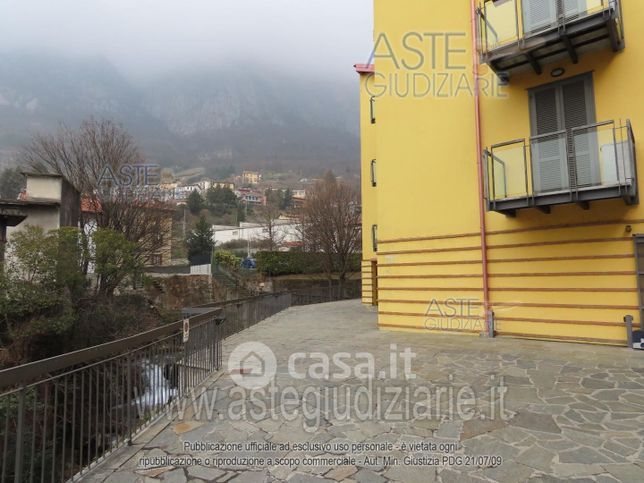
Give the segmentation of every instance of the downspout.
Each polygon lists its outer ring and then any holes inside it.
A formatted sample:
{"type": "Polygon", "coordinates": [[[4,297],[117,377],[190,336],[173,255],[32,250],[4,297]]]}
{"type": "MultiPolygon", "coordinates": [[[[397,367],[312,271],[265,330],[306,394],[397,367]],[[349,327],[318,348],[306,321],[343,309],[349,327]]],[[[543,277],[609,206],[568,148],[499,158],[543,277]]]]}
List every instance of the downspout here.
{"type": "Polygon", "coordinates": [[[493,336],[491,324],[491,310],[489,294],[489,284],[485,212],[486,212],[485,191],[485,181],[481,143],[481,117],[479,83],[479,64],[477,34],[477,23],[476,0],[471,0],[471,24],[472,46],[472,64],[474,84],[474,102],[476,150],[478,174],[479,210],[480,237],[481,241],[484,309],[486,335],[493,336]]]}

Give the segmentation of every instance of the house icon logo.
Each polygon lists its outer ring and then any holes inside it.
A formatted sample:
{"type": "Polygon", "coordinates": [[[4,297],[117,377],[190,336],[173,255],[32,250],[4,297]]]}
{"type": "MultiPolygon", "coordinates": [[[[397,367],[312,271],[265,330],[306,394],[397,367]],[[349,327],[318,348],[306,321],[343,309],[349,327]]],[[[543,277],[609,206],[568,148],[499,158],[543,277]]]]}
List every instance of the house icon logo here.
{"type": "Polygon", "coordinates": [[[269,384],[276,374],[277,366],[276,358],[272,350],[267,346],[260,342],[246,342],[236,347],[231,353],[228,360],[228,370],[233,381],[239,386],[249,389],[259,389],[269,384]]]}

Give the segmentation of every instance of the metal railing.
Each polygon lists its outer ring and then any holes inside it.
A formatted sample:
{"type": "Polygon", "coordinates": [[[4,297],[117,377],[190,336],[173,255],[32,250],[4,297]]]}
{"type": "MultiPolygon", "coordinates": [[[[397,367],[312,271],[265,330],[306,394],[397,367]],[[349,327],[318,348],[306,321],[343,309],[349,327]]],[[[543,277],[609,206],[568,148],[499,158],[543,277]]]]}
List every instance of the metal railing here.
{"type": "Polygon", "coordinates": [[[0,371],[0,471],[0,482],[66,481],[82,475],[86,469],[124,444],[163,413],[174,399],[185,395],[221,366],[221,343],[219,310],[190,318],[189,338],[184,340],[184,321],[177,322],[124,339],[13,368],[0,371]]]}
{"type": "Polygon", "coordinates": [[[620,0],[506,0],[502,2],[494,2],[490,0],[482,0],[477,11],[478,15],[479,49],[481,54],[491,53],[497,49],[513,44],[520,44],[525,40],[546,31],[559,29],[574,21],[603,12],[613,13],[619,17],[620,37],[622,33],[621,5],[620,0]]]}
{"type": "Polygon", "coordinates": [[[221,317],[226,321],[222,329],[222,337],[227,337],[246,329],[267,318],[290,307],[361,298],[361,280],[351,280],[346,282],[341,286],[337,284],[258,295],[230,301],[211,303],[188,309],[184,309],[184,317],[215,309],[221,310],[221,317]]]}
{"type": "Polygon", "coordinates": [[[292,301],[293,306],[309,305],[314,304],[336,301],[361,298],[362,287],[361,280],[351,280],[345,282],[342,286],[334,284],[330,286],[318,287],[291,291],[292,301]]]}
{"type": "Polygon", "coordinates": [[[186,319],[117,341],[0,371],[0,482],[59,482],[77,479],[120,447],[131,442],[133,437],[166,413],[176,399],[186,396],[222,366],[222,340],[294,305],[301,305],[360,297],[359,284],[349,283],[343,287],[334,286],[267,294],[184,309],[186,319]]]}
{"type": "Polygon", "coordinates": [[[485,150],[488,176],[488,198],[490,202],[512,199],[529,198],[550,193],[569,192],[573,198],[582,191],[605,187],[622,187],[627,190],[636,187],[636,165],[635,140],[630,120],[623,125],[612,120],[532,137],[528,139],[518,139],[494,145],[485,150]]]}

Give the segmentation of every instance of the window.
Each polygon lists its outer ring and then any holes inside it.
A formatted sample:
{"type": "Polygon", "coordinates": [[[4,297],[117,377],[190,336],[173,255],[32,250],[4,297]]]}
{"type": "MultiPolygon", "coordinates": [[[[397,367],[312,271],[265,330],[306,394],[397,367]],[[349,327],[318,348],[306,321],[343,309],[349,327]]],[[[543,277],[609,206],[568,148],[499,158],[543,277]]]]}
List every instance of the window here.
{"type": "Polygon", "coordinates": [[[530,93],[531,127],[532,133],[531,148],[535,190],[539,193],[557,191],[577,187],[591,186],[599,183],[599,163],[596,145],[596,129],[572,131],[576,128],[595,124],[594,99],[592,84],[592,76],[588,74],[533,89],[530,93]]]}
{"type": "Polygon", "coordinates": [[[371,123],[374,124],[376,123],[375,110],[375,98],[373,95],[370,99],[370,115],[371,123]]]}
{"type": "Polygon", "coordinates": [[[371,162],[370,170],[371,172],[371,181],[372,187],[376,187],[377,183],[376,176],[376,161],[374,158],[371,162]]]}
{"type": "Polygon", "coordinates": [[[372,230],[372,241],[373,251],[376,252],[377,252],[378,245],[377,242],[377,225],[373,224],[372,227],[371,232],[372,230]]]}

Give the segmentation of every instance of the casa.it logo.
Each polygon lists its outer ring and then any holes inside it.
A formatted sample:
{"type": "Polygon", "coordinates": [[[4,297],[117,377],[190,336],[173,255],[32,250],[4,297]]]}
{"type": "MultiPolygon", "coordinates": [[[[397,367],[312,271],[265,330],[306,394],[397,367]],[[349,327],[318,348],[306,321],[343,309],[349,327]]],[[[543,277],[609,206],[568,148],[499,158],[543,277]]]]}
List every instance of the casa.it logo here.
{"type": "Polygon", "coordinates": [[[237,385],[251,390],[260,389],[268,385],[275,377],[277,370],[277,364],[275,355],[271,349],[266,345],[260,342],[246,342],[236,347],[229,356],[228,363],[228,370],[232,379],[237,385]]]}

